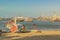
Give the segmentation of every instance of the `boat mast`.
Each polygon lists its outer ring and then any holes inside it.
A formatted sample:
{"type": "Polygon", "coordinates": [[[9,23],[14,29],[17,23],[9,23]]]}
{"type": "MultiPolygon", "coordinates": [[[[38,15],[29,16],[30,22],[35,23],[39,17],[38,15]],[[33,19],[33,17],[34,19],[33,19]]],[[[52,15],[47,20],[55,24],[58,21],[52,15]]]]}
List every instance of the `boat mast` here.
{"type": "Polygon", "coordinates": [[[16,23],[16,16],[14,19],[15,25],[16,23]]]}

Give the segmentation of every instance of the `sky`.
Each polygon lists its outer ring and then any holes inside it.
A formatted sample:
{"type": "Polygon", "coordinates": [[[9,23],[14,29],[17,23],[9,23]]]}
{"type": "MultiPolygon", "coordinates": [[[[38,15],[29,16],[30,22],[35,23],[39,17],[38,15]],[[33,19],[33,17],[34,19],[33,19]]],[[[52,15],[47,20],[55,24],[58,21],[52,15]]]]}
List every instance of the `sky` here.
{"type": "Polygon", "coordinates": [[[0,17],[14,17],[18,16],[27,17],[33,17],[46,16],[50,16],[55,15],[55,14],[60,16],[60,0],[0,0],[0,17]]]}

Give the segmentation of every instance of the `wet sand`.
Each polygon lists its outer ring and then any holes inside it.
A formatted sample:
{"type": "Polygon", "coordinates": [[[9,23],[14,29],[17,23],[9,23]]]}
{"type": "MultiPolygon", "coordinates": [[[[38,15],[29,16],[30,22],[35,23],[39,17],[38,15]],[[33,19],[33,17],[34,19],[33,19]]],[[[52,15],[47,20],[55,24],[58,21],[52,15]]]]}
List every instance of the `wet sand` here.
{"type": "Polygon", "coordinates": [[[25,33],[3,33],[1,37],[0,35],[0,40],[60,40],[60,30],[56,31],[55,31],[49,30],[51,31],[47,31],[37,32],[33,31],[35,32],[25,33]]]}

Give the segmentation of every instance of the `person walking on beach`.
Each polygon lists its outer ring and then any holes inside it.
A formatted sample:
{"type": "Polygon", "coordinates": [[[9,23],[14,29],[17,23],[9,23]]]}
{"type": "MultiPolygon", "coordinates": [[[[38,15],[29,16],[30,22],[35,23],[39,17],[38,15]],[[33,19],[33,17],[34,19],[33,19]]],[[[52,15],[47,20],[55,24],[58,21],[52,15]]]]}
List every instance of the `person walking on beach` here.
{"type": "Polygon", "coordinates": [[[37,30],[37,26],[38,25],[34,24],[33,25],[34,30],[37,30]]]}
{"type": "Polygon", "coordinates": [[[2,30],[0,30],[0,36],[2,36],[2,30]]]}
{"type": "Polygon", "coordinates": [[[26,31],[25,25],[23,24],[20,30],[20,32],[21,32],[25,33],[26,31]]]}
{"type": "Polygon", "coordinates": [[[33,27],[36,32],[41,32],[40,29],[39,31],[36,24],[33,24],[33,27]]]}

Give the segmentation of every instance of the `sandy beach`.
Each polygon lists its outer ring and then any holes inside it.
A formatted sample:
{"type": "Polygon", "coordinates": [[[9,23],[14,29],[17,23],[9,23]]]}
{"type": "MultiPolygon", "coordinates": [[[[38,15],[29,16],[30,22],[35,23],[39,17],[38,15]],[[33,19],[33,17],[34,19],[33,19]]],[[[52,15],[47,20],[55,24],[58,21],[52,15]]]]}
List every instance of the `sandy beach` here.
{"type": "Polygon", "coordinates": [[[42,32],[31,31],[30,33],[3,33],[1,37],[0,35],[0,40],[60,40],[60,30],[53,31],[53,30],[46,31],[42,30],[42,32]]]}

